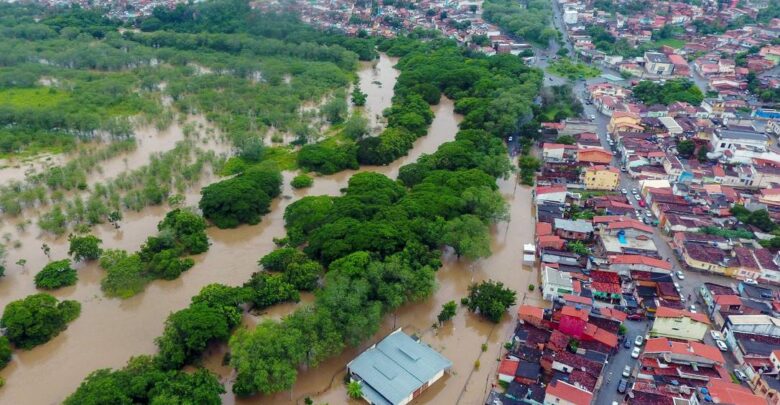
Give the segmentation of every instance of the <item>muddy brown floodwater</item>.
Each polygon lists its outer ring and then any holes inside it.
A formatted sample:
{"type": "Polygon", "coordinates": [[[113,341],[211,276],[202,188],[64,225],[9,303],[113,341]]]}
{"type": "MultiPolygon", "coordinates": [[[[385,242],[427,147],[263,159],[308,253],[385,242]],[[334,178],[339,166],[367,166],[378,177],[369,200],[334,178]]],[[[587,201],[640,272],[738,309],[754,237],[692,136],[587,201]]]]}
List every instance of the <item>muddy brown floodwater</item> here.
{"type": "MultiPolygon", "coordinates": [[[[12,362],[0,374],[7,382],[0,392],[0,403],[19,404],[52,404],[60,402],[73,391],[87,374],[97,369],[122,367],[131,356],[155,353],[154,337],[160,336],[168,313],[185,308],[203,286],[212,283],[240,285],[257,269],[256,260],[274,249],[273,238],[285,236],[283,213],[288,204],[306,195],[338,195],[355,170],[316,178],[310,189],[294,190],[288,184],[296,172],[284,172],[283,197],[275,200],[260,224],[225,230],[208,228],[211,246],[208,252],[195,257],[196,265],[175,281],[152,281],[141,294],[126,300],[105,298],[99,284],[104,272],[95,264],[78,264],[79,278],[77,285],[52,292],[58,299],[74,299],[82,302],[82,313],[65,331],[49,342],[29,351],[15,350],[12,362]]],[[[431,328],[442,303],[463,297],[470,282],[491,278],[502,281],[519,292],[519,303],[529,282],[536,283],[536,274],[522,268],[522,245],[532,239],[533,220],[531,214],[529,189],[517,186],[514,177],[499,182],[502,192],[511,206],[512,221],[493,227],[493,256],[473,263],[457,260],[450,254],[445,254],[444,265],[437,274],[438,290],[430,299],[404,307],[385,320],[379,333],[360,347],[350,349],[313,369],[302,371],[292,391],[269,397],[256,397],[237,400],[230,394],[232,370],[221,365],[225,345],[212,347],[203,362],[221,376],[228,392],[223,397],[224,403],[293,403],[308,395],[317,401],[335,404],[348,402],[341,380],[346,363],[367,346],[380,339],[395,327],[404,327],[407,332],[420,334],[426,341],[454,362],[453,373],[426,391],[416,403],[452,403],[475,404],[482,401],[486,385],[494,373],[501,344],[511,329],[514,322],[508,317],[496,327],[461,309],[451,323],[437,330],[431,328]],[[483,363],[477,371],[473,366],[476,358],[483,363]],[[486,341],[490,346],[484,354],[480,347],[486,341]]],[[[43,243],[50,245],[52,261],[66,257],[67,239],[42,235],[34,224],[19,232],[12,221],[0,224],[0,235],[11,232],[13,240],[22,241],[21,247],[9,250],[6,275],[0,282],[0,306],[35,292],[32,277],[49,261],[40,248],[43,243]],[[23,258],[28,261],[24,268],[12,263],[23,258]]],[[[450,100],[444,98],[434,108],[435,118],[427,136],[417,140],[409,155],[387,166],[361,168],[395,177],[401,166],[415,160],[424,153],[433,153],[441,143],[453,140],[460,120],[450,100]]],[[[104,248],[138,249],[146,237],[156,232],[156,225],[170,208],[152,207],[137,213],[127,213],[118,231],[109,225],[95,227],[95,234],[104,240],[104,248]]],[[[364,76],[374,77],[383,84],[368,93],[367,109],[372,112],[388,107],[397,74],[389,57],[382,56],[375,73],[369,64],[361,67],[361,86],[366,86],[364,76]]],[[[265,318],[278,319],[312,300],[312,294],[304,294],[300,303],[275,306],[262,314],[245,315],[243,322],[250,327],[265,318]]],[[[217,179],[210,175],[186,193],[186,204],[197,205],[201,187],[217,179]]],[[[154,142],[143,142],[138,148],[144,148],[154,142]]]]}
{"type": "MultiPolygon", "coordinates": [[[[178,142],[184,139],[182,124],[174,121],[169,127],[161,131],[150,125],[144,126],[134,131],[137,143],[137,148],[116,158],[109,159],[99,164],[100,170],[89,174],[88,179],[89,185],[114,177],[122,172],[139,168],[149,163],[152,153],[163,152],[173,149],[178,142]]],[[[77,152],[69,154],[46,154],[27,159],[0,159],[0,185],[9,183],[11,181],[23,181],[28,173],[38,173],[43,171],[46,167],[63,165],[70,161],[79,157],[77,152]]],[[[199,117],[195,117],[189,121],[198,124],[204,124],[205,120],[199,117]]],[[[99,148],[107,145],[107,143],[102,145],[98,143],[89,145],[99,148]]]]}

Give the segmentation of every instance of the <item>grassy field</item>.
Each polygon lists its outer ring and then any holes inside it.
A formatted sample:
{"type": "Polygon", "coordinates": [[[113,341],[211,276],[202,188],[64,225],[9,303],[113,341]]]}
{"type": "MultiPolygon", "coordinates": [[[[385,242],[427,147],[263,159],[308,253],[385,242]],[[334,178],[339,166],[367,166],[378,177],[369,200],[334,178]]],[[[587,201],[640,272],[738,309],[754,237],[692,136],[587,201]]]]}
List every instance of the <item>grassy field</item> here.
{"type": "Polygon", "coordinates": [[[653,42],[656,47],[665,46],[663,45],[669,46],[675,49],[677,49],[681,48],[685,45],[685,41],[679,39],[673,38],[669,38],[653,42]]]}
{"type": "Polygon", "coordinates": [[[598,77],[601,73],[599,69],[587,65],[583,63],[575,62],[568,58],[562,58],[553,62],[549,65],[547,70],[551,73],[574,80],[579,78],[584,79],[598,77]]]}
{"type": "Polygon", "coordinates": [[[12,88],[10,89],[0,90],[0,105],[8,105],[21,108],[50,108],[55,106],[68,100],[69,96],[66,92],[58,91],[54,89],[44,88],[12,88]]]}

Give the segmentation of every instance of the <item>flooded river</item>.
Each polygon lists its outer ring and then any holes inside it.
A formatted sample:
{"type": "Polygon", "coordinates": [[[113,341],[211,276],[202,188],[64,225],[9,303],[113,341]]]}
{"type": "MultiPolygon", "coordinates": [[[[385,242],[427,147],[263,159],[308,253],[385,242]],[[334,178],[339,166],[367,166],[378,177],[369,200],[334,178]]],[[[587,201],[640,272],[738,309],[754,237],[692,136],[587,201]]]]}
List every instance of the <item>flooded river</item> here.
{"type": "MultiPolygon", "coordinates": [[[[154,338],[162,333],[164,322],[169,313],[184,308],[203,286],[212,283],[240,285],[257,269],[256,260],[275,248],[272,238],[285,236],[283,213],[288,204],[306,195],[338,195],[354,171],[316,177],[312,188],[294,191],[288,183],[297,173],[284,172],[283,197],[276,200],[260,224],[225,230],[208,228],[211,250],[195,257],[196,265],[177,280],[151,282],[143,293],[126,300],[104,298],[99,284],[104,272],[95,264],[79,264],[79,283],[52,293],[60,299],[74,299],[82,302],[82,314],[61,334],[49,342],[30,351],[15,350],[13,361],[0,374],[7,382],[0,392],[0,403],[19,404],[51,404],[61,402],[91,370],[122,367],[131,356],[155,353],[154,338]]],[[[259,397],[237,400],[228,393],[223,398],[225,403],[294,403],[309,395],[318,402],[345,403],[347,398],[341,381],[345,364],[367,346],[380,339],[395,327],[404,327],[407,333],[419,333],[422,338],[454,362],[453,373],[427,391],[415,403],[477,404],[482,401],[486,385],[496,369],[499,348],[514,324],[508,316],[498,327],[460,309],[453,321],[439,330],[430,328],[443,303],[462,298],[471,282],[490,278],[501,281],[518,291],[518,302],[522,301],[528,283],[537,283],[535,274],[522,268],[522,244],[531,241],[533,225],[529,189],[516,185],[516,178],[500,181],[501,190],[511,207],[512,221],[493,227],[493,256],[473,263],[456,260],[453,255],[445,254],[444,265],[437,274],[438,289],[431,299],[404,307],[386,319],[380,331],[371,341],[327,361],[315,369],[301,372],[293,391],[270,397],[259,397]],[[480,345],[489,342],[489,350],[483,354],[480,345]],[[474,362],[479,358],[482,366],[474,371],[474,362]]],[[[11,233],[12,239],[21,241],[21,247],[9,250],[6,275],[0,282],[0,306],[35,292],[32,278],[48,261],[40,246],[45,243],[51,247],[51,260],[67,257],[67,239],[42,236],[33,224],[21,232],[12,221],[0,225],[0,234],[11,233]],[[13,263],[22,258],[28,260],[24,268],[13,263]]],[[[156,233],[156,225],[170,208],[153,206],[138,213],[127,213],[118,231],[109,225],[97,226],[94,233],[104,240],[104,248],[138,249],[148,235],[156,233]]],[[[427,136],[417,140],[409,155],[387,166],[362,168],[395,177],[401,166],[415,160],[423,153],[431,153],[442,143],[453,140],[460,118],[453,110],[453,102],[444,98],[434,107],[435,118],[427,136]]],[[[360,69],[361,86],[368,95],[367,110],[374,114],[389,105],[397,73],[392,68],[392,61],[384,55],[375,69],[367,64],[360,69]],[[382,87],[369,88],[373,81],[382,82],[382,87]]],[[[245,315],[244,323],[251,326],[264,318],[278,319],[314,298],[304,293],[301,303],[276,306],[261,314],[245,315]]],[[[213,347],[203,362],[221,376],[229,393],[232,369],[221,365],[225,347],[213,347]]],[[[188,205],[197,205],[200,187],[193,187],[186,195],[188,205]]],[[[200,186],[216,180],[212,174],[205,177],[200,186]]],[[[153,143],[145,140],[139,144],[139,150],[148,150],[145,146],[153,143]]]]}

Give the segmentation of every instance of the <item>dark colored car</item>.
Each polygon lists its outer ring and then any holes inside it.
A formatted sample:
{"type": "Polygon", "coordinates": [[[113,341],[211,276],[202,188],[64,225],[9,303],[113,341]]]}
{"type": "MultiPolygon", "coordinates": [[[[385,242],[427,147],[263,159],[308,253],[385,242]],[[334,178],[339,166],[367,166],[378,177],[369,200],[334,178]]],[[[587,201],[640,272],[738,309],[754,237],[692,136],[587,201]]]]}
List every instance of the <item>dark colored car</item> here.
{"type": "Polygon", "coordinates": [[[639,321],[643,319],[642,315],[638,314],[631,314],[627,316],[627,319],[637,321],[639,321]]]}
{"type": "Polygon", "coordinates": [[[628,384],[628,380],[624,378],[621,378],[617,390],[620,393],[625,393],[627,389],[628,384]]]}
{"type": "Polygon", "coordinates": [[[627,349],[631,348],[632,346],[632,344],[630,340],[629,339],[625,339],[624,344],[623,342],[623,347],[627,349]]]}

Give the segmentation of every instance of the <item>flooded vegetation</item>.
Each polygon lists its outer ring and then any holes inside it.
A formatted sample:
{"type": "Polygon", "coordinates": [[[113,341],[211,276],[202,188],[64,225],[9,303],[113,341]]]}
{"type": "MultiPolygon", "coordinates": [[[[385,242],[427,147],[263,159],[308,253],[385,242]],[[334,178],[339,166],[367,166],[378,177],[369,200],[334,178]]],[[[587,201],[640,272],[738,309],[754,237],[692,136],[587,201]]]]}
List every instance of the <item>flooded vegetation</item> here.
{"type": "MultiPolygon", "coordinates": [[[[6,380],[0,398],[10,403],[55,403],[66,399],[75,404],[89,396],[89,387],[75,391],[90,372],[105,368],[119,369],[109,377],[121,382],[130,372],[151,373],[159,367],[176,371],[172,378],[189,386],[209,384],[208,404],[220,390],[205,374],[199,382],[178,370],[194,371],[201,364],[216,375],[226,390],[217,398],[224,403],[298,403],[308,396],[318,402],[343,403],[347,397],[343,379],[345,365],[360,352],[398,327],[418,336],[454,362],[453,373],[424,393],[418,403],[475,403],[483,400],[487,378],[496,368],[499,349],[512,326],[508,316],[496,324],[460,306],[450,322],[434,327],[443,304],[467,296],[470,284],[492,278],[519,292],[517,304],[524,302],[528,283],[536,283],[536,273],[522,266],[522,244],[532,240],[530,190],[517,184],[499,136],[519,124],[500,119],[506,114],[529,115],[529,105],[539,81],[535,73],[511,59],[470,59],[444,40],[436,50],[422,48],[417,41],[402,39],[379,45],[382,52],[374,62],[361,62],[356,75],[367,102],[359,109],[369,122],[370,134],[346,142],[335,124],[328,147],[351,141],[361,166],[303,178],[274,148],[266,147],[254,161],[251,140],[278,130],[287,145],[314,129],[302,129],[301,99],[262,111],[263,103],[307,93],[310,100],[326,100],[349,83],[349,64],[356,66],[357,57],[351,52],[322,54],[324,61],[291,63],[271,56],[239,69],[226,67],[243,57],[222,49],[224,60],[188,52],[182,66],[166,67],[165,86],[159,87],[186,119],[162,130],[147,125],[133,130],[133,147],[97,158],[85,175],[55,200],[47,183],[44,197],[21,205],[16,218],[6,210],[0,228],[6,252],[6,275],[0,282],[0,306],[36,293],[34,277],[48,262],[68,258],[68,233],[87,224],[104,249],[145,253],[154,234],[160,237],[171,229],[157,226],[177,207],[199,207],[215,226],[204,229],[209,248],[180,251],[187,268],[171,276],[144,277],[145,287],[127,294],[105,288],[111,265],[92,260],[73,262],[79,281],[49,292],[58,299],[80,302],[80,315],[47,343],[28,351],[18,350],[0,375],[6,380]],[[257,169],[282,169],[281,178],[261,210],[248,217],[232,217],[216,211],[200,197],[204,188],[242,178],[257,169]],[[325,328],[320,322],[346,322],[350,327],[336,327],[327,339],[315,331],[304,340],[317,347],[292,357],[270,349],[267,341],[308,330],[306,324],[325,328]],[[94,199],[95,193],[103,199],[105,219],[114,210],[122,212],[119,222],[80,220],[58,220],[52,211],[79,216],[77,206],[94,199]],[[425,81],[433,86],[416,86],[403,74],[421,74],[420,54],[444,70],[482,77],[482,94],[472,84],[436,71],[425,81]],[[192,317],[214,319],[202,345],[184,347],[178,334],[192,317]],[[290,373],[276,386],[246,379],[247,373],[264,369],[264,359],[277,358],[290,373]],[[280,268],[257,261],[283,245],[302,256],[280,268]],[[315,224],[291,218],[319,210],[316,201],[334,205],[329,220],[315,224]],[[373,298],[354,294],[364,282],[388,287],[373,298]],[[244,97],[250,86],[266,86],[268,100],[244,97]],[[351,201],[363,201],[363,215],[351,210],[351,201]],[[268,286],[282,286],[286,294],[270,295],[268,286]],[[132,356],[157,355],[134,360],[132,369],[122,369],[132,356]],[[480,106],[494,97],[502,101],[488,109],[480,106]],[[335,316],[334,308],[364,321],[335,316]],[[334,240],[352,245],[331,246],[334,240]],[[393,100],[395,88],[403,95],[393,100]],[[473,70],[463,67],[468,58],[473,70]],[[231,89],[216,95],[214,89],[231,89]],[[233,360],[224,363],[229,350],[233,360]]],[[[191,34],[127,31],[124,39],[150,48],[153,43],[175,50],[191,34]]],[[[78,160],[78,153],[61,155],[36,170],[39,174],[78,160]]],[[[321,104],[321,115],[349,113],[340,105],[321,104]]],[[[35,174],[29,173],[17,182],[37,186],[35,174]]],[[[56,72],[48,73],[50,87],[62,82],[56,72]]],[[[20,168],[6,167],[11,178],[20,168]]]]}

